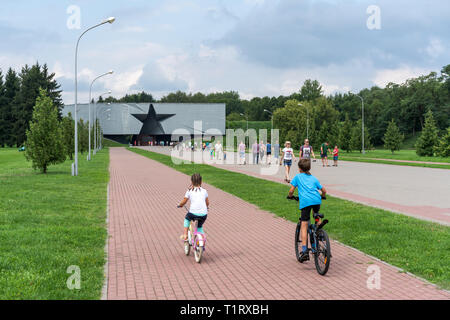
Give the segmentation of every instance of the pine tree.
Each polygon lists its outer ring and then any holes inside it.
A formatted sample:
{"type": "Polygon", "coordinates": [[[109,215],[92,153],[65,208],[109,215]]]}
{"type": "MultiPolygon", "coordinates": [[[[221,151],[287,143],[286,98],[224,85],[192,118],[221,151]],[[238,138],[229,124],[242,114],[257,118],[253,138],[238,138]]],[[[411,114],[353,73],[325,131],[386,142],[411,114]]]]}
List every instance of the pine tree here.
{"type": "Polygon", "coordinates": [[[61,119],[61,112],[63,105],[61,97],[61,90],[59,90],[59,85],[54,79],[54,74],[49,74],[47,66],[45,64],[42,66],[37,63],[30,67],[26,64],[22,69],[20,76],[20,89],[16,95],[13,104],[14,118],[13,133],[17,145],[22,145],[25,140],[25,133],[28,128],[28,125],[32,117],[33,109],[36,99],[39,95],[39,90],[40,88],[44,89],[54,105],[57,109],[58,113],[58,119],[61,119]]]}
{"type": "Polygon", "coordinates": [[[44,89],[41,89],[34,108],[31,121],[29,125],[29,130],[26,131],[25,152],[25,156],[28,161],[32,161],[32,165],[33,169],[39,169],[46,174],[49,165],[63,162],[66,158],[62,141],[62,130],[58,118],[58,113],[57,108],[52,104],[52,99],[48,97],[44,89]]]}
{"type": "Polygon", "coordinates": [[[62,118],[61,125],[62,125],[63,135],[63,142],[66,156],[70,158],[70,160],[73,160],[74,150],[74,129],[75,123],[70,112],[69,112],[67,116],[62,118]]]}
{"type": "Polygon", "coordinates": [[[6,122],[5,115],[7,107],[7,104],[5,94],[5,88],[3,80],[3,75],[1,69],[0,72],[0,147],[3,148],[5,144],[6,140],[7,133],[6,130],[7,123],[6,122]]]}
{"type": "Polygon", "coordinates": [[[317,140],[319,148],[316,150],[320,150],[320,145],[323,143],[328,141],[328,137],[329,129],[328,125],[326,121],[322,121],[324,122],[322,123],[317,136],[317,140]]]}
{"type": "Polygon", "coordinates": [[[400,150],[401,143],[402,143],[404,139],[404,135],[400,133],[399,129],[396,124],[394,120],[395,119],[392,119],[388,126],[383,139],[385,148],[389,150],[391,150],[392,154],[393,154],[395,150],[400,150]]]}
{"type": "Polygon", "coordinates": [[[434,150],[437,155],[441,157],[450,157],[450,126],[447,130],[446,134],[440,139],[438,143],[435,147],[435,150],[434,150]]]}
{"type": "Polygon", "coordinates": [[[339,144],[341,149],[347,151],[347,152],[351,152],[352,150],[350,142],[352,135],[352,129],[353,127],[348,115],[349,114],[346,114],[344,123],[343,124],[340,129],[339,136],[339,144]]]}
{"type": "Polygon", "coordinates": [[[334,147],[335,145],[339,145],[339,141],[340,123],[337,121],[335,121],[330,127],[330,128],[328,132],[328,141],[330,144],[330,146],[334,147]]]}
{"type": "Polygon", "coordinates": [[[77,127],[78,135],[78,149],[81,154],[88,151],[89,142],[88,133],[89,135],[88,126],[88,122],[83,122],[85,121],[81,118],[78,122],[78,129],[77,127]]]}
{"type": "Polygon", "coordinates": [[[438,131],[434,120],[432,111],[430,109],[426,114],[425,119],[425,123],[421,135],[418,139],[415,146],[416,148],[416,153],[420,156],[434,156],[435,147],[438,143],[438,131]]]}
{"type": "Polygon", "coordinates": [[[4,88],[5,89],[4,93],[5,103],[3,111],[4,126],[5,138],[5,144],[10,147],[16,146],[16,139],[13,130],[14,125],[15,121],[14,110],[14,102],[17,95],[20,89],[20,80],[15,71],[10,68],[9,69],[5,77],[4,88]]]}
{"type": "MultiPolygon", "coordinates": [[[[358,150],[362,153],[362,121],[358,120],[351,130],[352,134],[350,140],[350,148],[353,150],[358,150]]],[[[369,132],[367,126],[364,126],[364,149],[370,149],[371,145],[369,132]]]]}

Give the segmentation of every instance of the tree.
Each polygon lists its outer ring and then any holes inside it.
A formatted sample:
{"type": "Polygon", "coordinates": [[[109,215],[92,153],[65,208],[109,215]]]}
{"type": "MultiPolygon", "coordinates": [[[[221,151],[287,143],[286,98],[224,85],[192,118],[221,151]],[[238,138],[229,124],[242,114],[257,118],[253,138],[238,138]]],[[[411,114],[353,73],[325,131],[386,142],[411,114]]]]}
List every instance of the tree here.
{"type": "Polygon", "coordinates": [[[70,160],[73,160],[74,150],[74,129],[75,123],[70,112],[69,112],[67,116],[63,118],[61,122],[63,139],[63,143],[65,151],[66,156],[70,158],[70,160]]]}
{"type": "Polygon", "coordinates": [[[20,89],[17,93],[13,102],[14,118],[13,134],[17,145],[22,145],[26,138],[25,133],[31,119],[36,99],[39,95],[39,90],[43,89],[47,92],[47,96],[51,99],[53,104],[57,109],[58,115],[58,119],[61,119],[61,110],[63,106],[61,95],[61,90],[59,90],[59,85],[53,78],[55,74],[49,74],[47,66],[45,64],[42,66],[37,63],[31,67],[25,65],[20,74],[20,89]]]}
{"type": "Polygon", "coordinates": [[[438,156],[443,157],[450,157],[450,127],[445,131],[447,131],[445,135],[439,140],[439,142],[435,147],[435,152],[438,156]]]}
{"type": "Polygon", "coordinates": [[[280,145],[282,141],[290,140],[293,148],[297,148],[303,144],[303,140],[306,136],[306,110],[304,106],[299,106],[299,100],[287,100],[284,108],[280,108],[274,111],[273,116],[273,122],[274,128],[279,128],[280,132],[280,145]]]}
{"type": "MultiPolygon", "coordinates": [[[[358,120],[355,125],[351,130],[352,134],[350,140],[350,144],[351,150],[358,150],[362,153],[362,121],[358,120]]],[[[369,132],[367,126],[364,126],[364,148],[365,150],[370,148],[371,146],[370,141],[370,137],[369,132]]]]}
{"type": "Polygon", "coordinates": [[[386,149],[391,150],[392,154],[393,154],[395,150],[400,150],[401,143],[402,143],[404,139],[404,135],[400,133],[400,132],[394,120],[395,119],[392,119],[387,128],[386,132],[384,136],[384,145],[386,149]]]}
{"type": "Polygon", "coordinates": [[[83,154],[83,153],[88,151],[89,143],[89,135],[88,122],[83,122],[85,121],[81,118],[78,122],[78,129],[77,127],[78,135],[78,148],[80,153],[83,154]]]}
{"type": "Polygon", "coordinates": [[[7,132],[6,131],[7,122],[6,122],[4,113],[6,112],[6,108],[7,108],[6,104],[5,89],[3,81],[3,75],[0,69],[0,147],[4,147],[6,139],[7,132]]]}
{"type": "Polygon", "coordinates": [[[3,107],[0,107],[4,111],[1,111],[3,120],[4,143],[10,147],[16,145],[16,139],[15,135],[13,131],[15,121],[14,108],[14,102],[17,95],[20,89],[20,80],[15,71],[9,68],[5,78],[4,87],[4,101],[3,107]]]}
{"type": "Polygon", "coordinates": [[[66,158],[62,141],[62,130],[58,118],[58,110],[53,104],[52,99],[49,97],[44,89],[40,89],[29,126],[29,130],[26,131],[25,156],[28,161],[32,161],[32,165],[33,169],[40,169],[42,173],[46,173],[49,165],[63,162],[66,158]]]}
{"type": "Polygon", "coordinates": [[[352,132],[353,126],[349,118],[348,114],[346,114],[344,123],[343,124],[340,129],[339,136],[339,144],[341,149],[345,151],[350,152],[352,151],[352,147],[350,143],[352,135],[352,132]]]}
{"type": "Polygon", "coordinates": [[[313,101],[318,98],[322,96],[323,92],[322,87],[318,81],[317,80],[313,80],[307,79],[300,90],[301,101],[313,101]]]}
{"type": "Polygon", "coordinates": [[[434,156],[435,147],[438,143],[438,131],[434,120],[432,111],[430,110],[426,113],[425,122],[421,135],[418,139],[415,146],[416,152],[419,156],[434,156]]]}

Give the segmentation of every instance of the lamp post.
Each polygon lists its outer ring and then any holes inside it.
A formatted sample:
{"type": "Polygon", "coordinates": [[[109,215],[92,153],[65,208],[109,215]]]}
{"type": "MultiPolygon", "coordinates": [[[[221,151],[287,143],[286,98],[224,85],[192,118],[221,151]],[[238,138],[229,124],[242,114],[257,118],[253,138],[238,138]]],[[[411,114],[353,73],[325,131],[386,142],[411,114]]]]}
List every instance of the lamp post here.
{"type": "MultiPolygon", "coordinates": [[[[95,115],[94,124],[94,154],[96,154],[97,150],[97,116],[96,107],[97,103],[95,101],[94,106],[94,117],[95,115]]],[[[107,92],[103,93],[98,97],[100,97],[106,94],[110,94],[113,92],[110,90],[107,92]]]]}
{"type": "Polygon", "coordinates": [[[362,103],[362,154],[365,154],[364,137],[364,99],[359,95],[355,94],[351,92],[348,93],[356,96],[360,98],[362,103]]]}
{"type": "MultiPolygon", "coordinates": [[[[309,111],[308,107],[305,107],[307,112],[307,138],[309,141],[309,111]]],[[[303,106],[303,104],[299,103],[298,102],[298,106],[303,106]]]]}
{"type": "Polygon", "coordinates": [[[91,159],[91,125],[91,105],[92,87],[95,81],[102,77],[106,76],[107,75],[113,74],[113,72],[112,70],[108,72],[101,75],[97,77],[91,82],[89,94],[89,123],[88,128],[89,126],[89,140],[88,157],[89,162],[91,159]]]}
{"type": "Polygon", "coordinates": [[[73,165],[72,175],[74,176],[78,176],[78,131],[77,124],[78,120],[77,115],[77,95],[78,91],[77,78],[77,71],[78,49],[79,43],[84,34],[85,34],[89,31],[102,25],[108,23],[112,24],[115,20],[115,17],[111,17],[94,26],[89,28],[81,34],[77,41],[75,53],[75,103],[74,107],[75,129],[75,151],[75,161],[73,165]]]}
{"type": "MultiPolygon", "coordinates": [[[[240,113],[241,116],[246,117],[246,123],[247,129],[246,134],[248,135],[249,134],[248,131],[248,115],[244,115],[243,113],[240,113]]],[[[249,143],[248,146],[247,148],[249,148],[249,143]]]]}
{"type": "Polygon", "coordinates": [[[272,139],[272,135],[271,137],[273,130],[273,113],[266,109],[264,109],[264,112],[266,112],[270,114],[271,116],[271,129],[270,136],[272,139]]]}

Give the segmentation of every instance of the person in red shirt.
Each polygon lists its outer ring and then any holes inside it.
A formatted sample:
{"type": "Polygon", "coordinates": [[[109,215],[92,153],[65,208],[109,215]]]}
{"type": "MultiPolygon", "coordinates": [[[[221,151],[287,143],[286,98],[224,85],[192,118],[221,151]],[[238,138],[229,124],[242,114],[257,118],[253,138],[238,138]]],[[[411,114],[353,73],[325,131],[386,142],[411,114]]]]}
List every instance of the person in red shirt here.
{"type": "Polygon", "coordinates": [[[337,167],[338,165],[338,154],[339,150],[336,144],[333,151],[333,158],[334,162],[333,166],[337,167]]]}

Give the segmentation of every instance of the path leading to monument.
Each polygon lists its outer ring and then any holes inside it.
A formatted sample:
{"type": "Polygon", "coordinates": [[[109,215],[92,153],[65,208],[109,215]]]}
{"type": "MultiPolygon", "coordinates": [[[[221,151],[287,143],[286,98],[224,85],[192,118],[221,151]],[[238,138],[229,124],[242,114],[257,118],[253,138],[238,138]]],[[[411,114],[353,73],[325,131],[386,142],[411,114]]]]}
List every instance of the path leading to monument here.
{"type": "Polygon", "coordinates": [[[189,177],[157,162],[121,148],[110,148],[110,156],[108,270],[107,299],[338,299],[450,299],[450,293],[439,289],[426,282],[334,241],[331,242],[333,256],[329,272],[324,278],[316,273],[313,260],[300,265],[295,258],[293,240],[295,224],[260,209],[232,195],[206,184],[203,186],[208,190],[211,206],[205,226],[207,237],[207,247],[201,264],[196,264],[192,255],[186,258],[180,238],[185,211],[176,208],[190,182],[189,177]],[[380,268],[381,289],[368,289],[367,284],[369,268],[380,268]]]}
{"type": "MultiPolygon", "coordinates": [[[[313,163],[311,171],[327,189],[331,195],[337,197],[383,209],[450,226],[450,199],[448,195],[450,191],[450,170],[407,166],[399,166],[348,161],[339,161],[339,167],[322,167],[322,163],[320,159],[313,163]]],[[[209,164],[225,169],[283,183],[284,177],[284,167],[276,166],[271,174],[264,174],[262,165],[250,165],[228,164],[218,161],[209,164]]],[[[170,155],[171,151],[169,147],[139,147],[143,149],[170,155]]],[[[291,168],[291,179],[298,171],[297,162],[291,168]]],[[[190,160],[191,152],[184,152],[183,157],[190,160]]],[[[236,155],[232,152],[227,152],[227,160],[236,155]]],[[[209,155],[204,151],[204,159],[208,161],[209,155]]],[[[201,154],[196,155],[201,160],[201,154]]],[[[330,166],[333,161],[329,161],[330,166]]]]}

